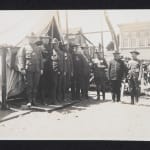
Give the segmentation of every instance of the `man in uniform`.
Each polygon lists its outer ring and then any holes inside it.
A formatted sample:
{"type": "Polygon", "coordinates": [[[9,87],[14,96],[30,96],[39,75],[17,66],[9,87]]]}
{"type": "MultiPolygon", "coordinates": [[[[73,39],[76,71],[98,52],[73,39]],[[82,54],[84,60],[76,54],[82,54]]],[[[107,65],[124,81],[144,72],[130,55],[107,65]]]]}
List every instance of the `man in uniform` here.
{"type": "Polygon", "coordinates": [[[71,86],[71,78],[73,75],[73,64],[71,55],[69,51],[69,43],[66,41],[65,40],[63,46],[64,58],[63,73],[62,90],[63,96],[63,100],[65,100],[65,94],[68,94],[70,86],[71,86]]]}
{"type": "Polygon", "coordinates": [[[100,91],[102,91],[103,99],[104,101],[105,99],[105,87],[106,75],[106,71],[105,71],[108,66],[106,61],[104,57],[103,58],[103,53],[95,53],[95,58],[93,60],[93,64],[94,78],[97,90],[97,100],[100,100],[100,91]]]}
{"type": "Polygon", "coordinates": [[[82,50],[83,59],[84,65],[83,70],[83,74],[82,78],[83,76],[82,85],[82,90],[81,90],[83,98],[88,99],[88,95],[89,83],[90,70],[90,66],[91,62],[90,64],[90,58],[88,54],[88,46],[85,44],[84,44],[81,46],[82,50]]]}
{"type": "Polygon", "coordinates": [[[117,97],[117,102],[120,102],[121,87],[121,83],[125,74],[127,69],[126,68],[125,64],[124,63],[120,58],[120,53],[117,51],[116,51],[112,54],[114,55],[114,59],[110,61],[110,62],[108,70],[108,76],[111,83],[112,95],[112,99],[114,103],[116,100],[117,97]]]}
{"type": "Polygon", "coordinates": [[[42,51],[43,59],[43,63],[44,67],[43,71],[43,75],[41,76],[39,88],[40,99],[41,99],[43,104],[46,105],[50,104],[50,89],[51,83],[50,85],[51,80],[52,64],[51,55],[52,57],[52,51],[50,43],[50,36],[45,35],[41,35],[43,36],[40,36],[41,41],[42,40],[44,48],[46,48],[42,51]]]}
{"type": "MultiPolygon", "coordinates": [[[[53,50],[52,61],[53,69],[55,73],[53,77],[55,81],[56,91],[55,95],[56,94],[57,103],[58,102],[62,102],[63,97],[62,96],[62,81],[63,77],[62,79],[63,69],[64,58],[63,55],[64,57],[62,50],[60,50],[59,45],[59,43],[57,39],[55,37],[52,41],[52,52],[53,50]]],[[[52,91],[55,92],[54,90],[52,91]]]]}
{"type": "Polygon", "coordinates": [[[131,104],[134,104],[134,100],[136,100],[137,103],[139,99],[140,84],[142,73],[142,65],[141,61],[136,57],[139,55],[139,52],[135,50],[133,51],[131,51],[132,58],[133,59],[129,61],[128,64],[128,70],[129,68],[128,72],[129,86],[129,88],[131,96],[131,104]]]}
{"type": "Polygon", "coordinates": [[[79,44],[77,43],[76,42],[73,46],[73,53],[72,57],[73,61],[73,70],[74,68],[73,77],[71,82],[71,86],[72,98],[75,99],[80,100],[80,93],[82,85],[83,73],[84,62],[83,61],[83,57],[81,53],[81,49],[79,44]]]}
{"type": "Polygon", "coordinates": [[[28,102],[27,106],[36,105],[36,99],[38,87],[39,81],[41,74],[43,74],[43,63],[41,51],[42,47],[41,48],[42,42],[35,36],[30,36],[29,38],[28,36],[29,43],[25,45],[25,46],[20,49],[19,56],[18,60],[20,65],[19,69],[20,71],[25,77],[27,87],[26,88],[28,102]]]}

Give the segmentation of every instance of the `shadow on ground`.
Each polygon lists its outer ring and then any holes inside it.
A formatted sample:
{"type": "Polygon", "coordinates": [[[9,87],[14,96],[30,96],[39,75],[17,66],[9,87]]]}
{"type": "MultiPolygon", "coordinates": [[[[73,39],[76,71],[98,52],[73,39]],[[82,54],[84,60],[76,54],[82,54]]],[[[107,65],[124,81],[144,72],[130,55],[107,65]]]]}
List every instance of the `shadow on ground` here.
{"type": "Polygon", "coordinates": [[[72,111],[78,110],[76,111],[81,111],[85,110],[89,107],[93,105],[98,105],[98,104],[110,102],[112,100],[104,100],[106,101],[100,100],[96,100],[92,98],[94,97],[89,97],[88,101],[87,99],[82,100],[78,103],[74,105],[67,108],[61,110],[57,110],[57,112],[58,112],[65,115],[65,114],[72,113],[74,112],[72,111]]]}
{"type": "Polygon", "coordinates": [[[5,118],[11,114],[15,112],[16,111],[10,110],[1,110],[0,113],[0,122],[5,118]]]}

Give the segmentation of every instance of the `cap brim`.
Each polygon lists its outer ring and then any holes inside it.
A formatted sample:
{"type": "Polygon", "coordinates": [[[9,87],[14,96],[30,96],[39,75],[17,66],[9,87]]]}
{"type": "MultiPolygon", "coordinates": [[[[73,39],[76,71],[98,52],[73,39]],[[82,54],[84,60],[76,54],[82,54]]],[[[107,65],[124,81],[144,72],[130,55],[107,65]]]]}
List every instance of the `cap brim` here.
{"type": "Polygon", "coordinates": [[[132,53],[130,54],[134,53],[138,55],[141,53],[137,52],[133,52],[135,51],[129,53],[132,53]]]}

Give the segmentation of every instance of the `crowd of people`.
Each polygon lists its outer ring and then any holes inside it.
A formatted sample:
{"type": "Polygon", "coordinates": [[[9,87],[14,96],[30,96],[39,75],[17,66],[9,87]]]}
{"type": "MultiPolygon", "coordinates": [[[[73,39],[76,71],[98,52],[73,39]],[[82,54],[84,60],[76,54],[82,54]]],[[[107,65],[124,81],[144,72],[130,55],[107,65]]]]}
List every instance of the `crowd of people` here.
{"type": "Polygon", "coordinates": [[[52,39],[48,36],[28,36],[28,43],[19,49],[18,56],[19,70],[22,74],[24,78],[24,82],[26,83],[26,92],[27,106],[37,105],[37,99],[40,99],[40,103],[43,103],[44,105],[57,104],[65,101],[67,95],[71,94],[71,100],[77,100],[88,99],[89,84],[90,72],[92,71],[94,75],[94,80],[96,85],[97,95],[97,100],[100,100],[100,92],[102,92],[103,101],[105,98],[105,88],[106,80],[109,80],[111,86],[112,98],[112,102],[120,102],[121,98],[121,84],[123,80],[127,79],[129,83],[131,98],[131,104],[138,102],[139,96],[139,91],[142,72],[142,62],[136,57],[140,54],[136,50],[131,52],[132,58],[127,64],[121,59],[119,51],[114,51],[113,56],[115,58],[108,63],[104,57],[104,54],[100,52],[94,52],[94,58],[89,55],[88,50],[88,46],[85,44],[80,45],[79,43],[70,44],[67,40],[62,43],[55,38],[52,39]]]}

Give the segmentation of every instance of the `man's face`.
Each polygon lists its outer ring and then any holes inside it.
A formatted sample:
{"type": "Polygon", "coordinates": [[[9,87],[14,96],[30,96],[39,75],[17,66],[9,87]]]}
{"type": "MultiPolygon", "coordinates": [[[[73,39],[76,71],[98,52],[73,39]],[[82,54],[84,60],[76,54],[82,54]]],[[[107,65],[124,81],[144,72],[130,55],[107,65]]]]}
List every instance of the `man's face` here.
{"type": "Polygon", "coordinates": [[[119,54],[114,54],[114,59],[117,60],[121,57],[120,56],[119,54]]]}
{"type": "Polygon", "coordinates": [[[35,44],[36,38],[32,37],[29,37],[28,40],[28,42],[33,44],[34,42],[35,44]]]}
{"type": "Polygon", "coordinates": [[[66,50],[69,50],[69,44],[65,44],[64,47],[66,50]]]}
{"type": "Polygon", "coordinates": [[[135,53],[131,53],[132,58],[135,59],[137,58],[137,54],[135,53]]]}
{"type": "Polygon", "coordinates": [[[101,59],[103,58],[103,54],[101,52],[99,56],[100,56],[100,60],[101,59]]]}
{"type": "Polygon", "coordinates": [[[98,56],[95,52],[94,57],[94,58],[98,58],[98,56]]]}
{"type": "Polygon", "coordinates": [[[43,38],[42,40],[43,44],[47,44],[45,45],[49,44],[49,39],[47,38],[43,38]]]}
{"type": "Polygon", "coordinates": [[[53,46],[54,49],[58,49],[59,47],[60,46],[56,43],[54,43],[53,46]]]}
{"type": "Polygon", "coordinates": [[[37,46],[43,51],[45,50],[45,48],[43,44],[37,46]]]}
{"type": "Polygon", "coordinates": [[[77,47],[75,45],[73,48],[73,52],[76,53],[77,51],[77,47]]]}

